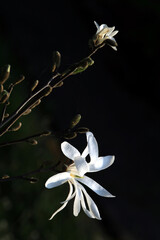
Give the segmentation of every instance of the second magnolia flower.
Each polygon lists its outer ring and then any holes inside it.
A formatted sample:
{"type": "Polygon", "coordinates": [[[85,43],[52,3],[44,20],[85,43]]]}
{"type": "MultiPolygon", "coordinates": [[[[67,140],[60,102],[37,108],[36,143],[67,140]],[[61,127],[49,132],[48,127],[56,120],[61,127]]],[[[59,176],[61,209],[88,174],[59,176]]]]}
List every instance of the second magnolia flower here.
{"type": "Polygon", "coordinates": [[[49,189],[56,187],[68,182],[69,186],[69,193],[65,201],[63,202],[61,207],[51,216],[50,220],[59,212],[64,208],[71,199],[75,197],[73,207],[73,212],[74,216],[78,216],[78,215],[82,206],[83,211],[91,218],[95,218],[99,220],[101,219],[100,214],[96,205],[85,189],[82,184],[86,185],[86,186],[92,190],[97,194],[104,197],[115,197],[111,194],[99,184],[95,181],[89,177],[85,176],[85,173],[90,172],[95,172],[103,170],[109,167],[114,161],[114,156],[99,157],[98,145],[96,140],[94,136],[91,132],[86,132],[87,141],[87,145],[82,154],[74,147],[70,144],[68,142],[64,142],[61,144],[61,148],[64,155],[73,161],[73,163],[67,167],[66,172],[59,173],[49,178],[45,183],[45,187],[49,189]],[[89,153],[90,159],[89,163],[86,160],[86,158],[89,153]],[[87,207],[86,205],[87,202],[87,207]]]}

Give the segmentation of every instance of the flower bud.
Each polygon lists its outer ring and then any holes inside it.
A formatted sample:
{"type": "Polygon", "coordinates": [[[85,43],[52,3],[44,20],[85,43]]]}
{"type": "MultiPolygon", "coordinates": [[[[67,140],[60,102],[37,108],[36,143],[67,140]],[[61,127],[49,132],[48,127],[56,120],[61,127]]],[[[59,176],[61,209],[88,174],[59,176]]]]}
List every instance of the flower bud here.
{"type": "Polygon", "coordinates": [[[54,51],[53,54],[53,59],[52,57],[53,62],[52,69],[52,73],[57,69],[60,67],[61,59],[61,55],[58,51],[54,51]]]}
{"type": "Polygon", "coordinates": [[[11,128],[8,130],[14,132],[19,130],[21,128],[22,124],[20,121],[17,126],[11,128]]]}
{"type": "Polygon", "coordinates": [[[40,99],[38,100],[32,105],[31,109],[35,108],[37,106],[41,103],[41,100],[40,99]]]}
{"type": "Polygon", "coordinates": [[[72,74],[73,75],[80,73],[84,71],[90,66],[94,64],[94,62],[92,58],[90,57],[88,57],[84,59],[77,64],[78,66],[77,67],[72,74]]]}
{"type": "Polygon", "coordinates": [[[37,86],[38,86],[39,82],[40,81],[36,80],[33,85],[31,89],[31,91],[34,91],[37,86]]]}
{"type": "Polygon", "coordinates": [[[72,139],[76,137],[77,135],[77,133],[75,132],[68,132],[70,133],[66,133],[64,137],[66,139],[72,139]]]}
{"type": "Polygon", "coordinates": [[[2,84],[0,84],[0,94],[3,92],[4,88],[2,84]]]}
{"type": "Polygon", "coordinates": [[[81,120],[81,116],[82,115],[78,114],[76,115],[75,115],[73,119],[72,119],[70,124],[70,128],[74,128],[80,121],[81,120]]]}
{"type": "Polygon", "coordinates": [[[53,87],[55,88],[63,86],[64,82],[63,84],[63,81],[62,81],[58,83],[53,87]]]}
{"type": "Polygon", "coordinates": [[[10,75],[10,70],[11,66],[10,65],[6,65],[3,67],[1,67],[0,72],[0,84],[4,84],[6,82],[10,75]]]}
{"type": "Polygon", "coordinates": [[[32,145],[34,146],[38,144],[38,141],[34,139],[30,139],[25,142],[27,142],[32,145]]]}
{"type": "Polygon", "coordinates": [[[2,94],[1,92],[0,95],[0,103],[3,104],[7,101],[10,95],[6,90],[3,90],[2,94]]]}
{"type": "Polygon", "coordinates": [[[80,127],[76,129],[76,132],[81,134],[85,133],[89,131],[89,129],[85,127],[80,127]]]}
{"type": "Polygon", "coordinates": [[[21,83],[25,78],[24,74],[23,76],[22,74],[19,79],[20,80],[18,80],[13,84],[16,85],[17,85],[21,83]]]}
{"type": "Polygon", "coordinates": [[[31,109],[27,109],[23,114],[24,116],[30,114],[32,110],[31,109]]]}

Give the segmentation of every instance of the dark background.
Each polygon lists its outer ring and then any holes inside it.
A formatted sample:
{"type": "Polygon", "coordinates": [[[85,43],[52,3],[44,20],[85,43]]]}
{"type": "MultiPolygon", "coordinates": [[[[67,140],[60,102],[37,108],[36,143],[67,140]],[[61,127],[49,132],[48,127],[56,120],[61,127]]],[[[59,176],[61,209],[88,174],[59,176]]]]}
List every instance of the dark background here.
{"type": "MultiPolygon", "coordinates": [[[[115,26],[119,32],[115,37],[119,45],[117,53],[107,46],[98,51],[93,57],[95,64],[86,71],[78,75],[68,78],[62,88],[57,89],[30,115],[22,119],[23,125],[18,136],[25,136],[47,128],[57,130],[65,128],[73,116],[79,112],[82,116],[81,125],[88,127],[94,134],[99,144],[101,156],[111,154],[116,155],[116,161],[108,170],[94,174],[93,178],[109,190],[112,194],[116,195],[116,199],[104,199],[89,192],[98,205],[103,220],[99,222],[88,218],[82,212],[77,219],[72,214],[72,203],[52,221],[47,221],[53,211],[57,209],[60,201],[64,200],[67,193],[66,186],[51,191],[44,189],[44,184],[50,173],[41,176],[40,181],[33,186],[27,182],[17,181],[10,183],[2,183],[0,190],[1,207],[0,234],[2,240],[23,239],[88,239],[99,240],[103,239],[116,240],[158,240],[160,231],[159,182],[159,157],[160,113],[159,92],[160,88],[159,71],[159,40],[160,6],[159,1],[143,0],[125,1],[111,0],[61,1],[9,1],[1,3],[0,8],[0,66],[11,63],[11,80],[23,73],[26,77],[23,87],[17,87],[17,91],[13,97],[13,108],[23,100],[34,80],[39,79],[42,85],[48,80],[43,71],[49,66],[53,50],[58,50],[62,55],[62,70],[89,54],[88,39],[97,31],[92,21],[96,20],[100,24],[105,23],[110,27],[115,26]]],[[[44,160],[55,160],[59,157],[55,146],[60,145],[57,141],[49,139],[34,147],[24,144],[1,149],[0,164],[0,173],[15,175],[35,169],[44,160]]],[[[69,142],[83,149],[85,142],[85,137],[80,137],[69,142]]],[[[9,136],[4,136],[1,141],[5,140],[9,136]]]]}

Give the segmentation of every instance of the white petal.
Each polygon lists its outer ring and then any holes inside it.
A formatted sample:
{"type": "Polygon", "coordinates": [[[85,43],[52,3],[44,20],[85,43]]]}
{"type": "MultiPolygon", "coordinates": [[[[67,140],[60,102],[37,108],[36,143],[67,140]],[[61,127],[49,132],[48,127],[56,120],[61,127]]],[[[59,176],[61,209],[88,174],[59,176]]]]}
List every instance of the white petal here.
{"type": "Polygon", "coordinates": [[[74,147],[72,145],[65,141],[65,143],[64,141],[61,145],[61,149],[64,155],[70,159],[74,161],[74,159],[75,157],[80,156],[80,152],[74,147]]]}
{"type": "Polygon", "coordinates": [[[70,197],[70,199],[69,197],[66,201],[65,199],[63,202],[60,203],[62,204],[66,202],[68,202],[75,197],[76,193],[76,191],[74,191],[74,192],[70,197]]]}
{"type": "Polygon", "coordinates": [[[86,157],[89,153],[88,145],[87,145],[83,152],[81,156],[84,158],[86,158],[86,157]]]}
{"type": "Polygon", "coordinates": [[[65,208],[68,202],[67,200],[69,199],[72,194],[73,190],[72,184],[69,182],[67,183],[69,183],[69,187],[70,187],[69,193],[66,199],[64,204],[55,212],[54,213],[50,218],[49,220],[53,219],[54,216],[59,212],[65,208]]]}
{"type": "Polygon", "coordinates": [[[111,165],[113,164],[115,157],[116,156],[106,156],[104,157],[99,157],[93,164],[91,163],[88,164],[89,168],[89,171],[87,172],[95,172],[103,170],[107,168],[111,165]]]}
{"type": "Polygon", "coordinates": [[[81,205],[80,206],[81,195],[81,191],[77,186],[76,181],[73,181],[76,183],[74,185],[76,189],[75,192],[76,190],[76,195],[73,206],[73,212],[74,216],[78,216],[78,215],[80,211],[81,205]]]}
{"type": "Polygon", "coordinates": [[[113,32],[110,34],[110,37],[112,37],[116,35],[119,31],[117,30],[113,32]]]}
{"type": "Polygon", "coordinates": [[[99,25],[95,20],[94,23],[95,24],[97,29],[99,28],[99,25]]]}
{"type": "Polygon", "coordinates": [[[109,27],[105,24],[103,24],[99,26],[98,32],[100,32],[104,30],[105,31],[107,31],[111,28],[107,28],[109,27]]]}
{"type": "Polygon", "coordinates": [[[78,172],[79,176],[83,176],[87,171],[88,173],[88,168],[89,170],[88,165],[88,164],[85,159],[80,156],[81,157],[76,157],[74,161],[76,167],[78,172]]]}
{"type": "Polygon", "coordinates": [[[83,189],[83,186],[80,184],[78,184],[78,188],[80,189],[80,195],[81,203],[83,210],[87,216],[91,218],[95,218],[92,212],[89,211],[86,207],[86,205],[83,194],[81,190],[80,185],[83,189]]]}
{"type": "Polygon", "coordinates": [[[96,193],[101,196],[106,197],[114,197],[113,195],[108,192],[108,191],[95,181],[92,179],[86,176],[82,177],[84,178],[76,178],[78,181],[84,184],[96,193]]]}
{"type": "Polygon", "coordinates": [[[51,177],[46,181],[45,186],[46,188],[50,189],[56,187],[65,183],[70,177],[70,173],[66,172],[61,172],[63,173],[59,173],[51,177]]]}
{"type": "Polygon", "coordinates": [[[91,214],[93,213],[89,211],[86,207],[86,206],[83,194],[82,193],[81,191],[81,203],[83,210],[87,216],[91,218],[95,218],[93,214],[91,214]]]}
{"type": "Polygon", "coordinates": [[[109,45],[116,51],[117,51],[117,47],[109,45]]]}
{"type": "Polygon", "coordinates": [[[83,207],[84,207],[83,209],[88,216],[92,218],[97,218],[95,219],[101,220],[100,214],[98,209],[95,203],[92,199],[88,194],[83,186],[79,184],[81,186],[79,186],[81,190],[82,190],[87,202],[89,209],[89,211],[87,210],[85,205],[84,204],[84,197],[83,200],[83,207]]]}
{"type": "Polygon", "coordinates": [[[91,132],[87,132],[86,135],[87,135],[88,145],[89,153],[91,158],[91,162],[95,163],[94,162],[98,157],[98,153],[99,155],[98,150],[98,146],[97,142],[95,138],[91,132]]]}

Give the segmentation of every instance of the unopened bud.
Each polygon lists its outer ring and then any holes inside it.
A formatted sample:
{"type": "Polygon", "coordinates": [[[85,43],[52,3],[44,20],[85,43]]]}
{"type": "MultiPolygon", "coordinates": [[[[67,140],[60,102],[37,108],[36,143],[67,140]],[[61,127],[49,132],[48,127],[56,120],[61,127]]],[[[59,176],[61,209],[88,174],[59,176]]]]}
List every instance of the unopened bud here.
{"type": "Polygon", "coordinates": [[[9,65],[5,65],[5,66],[0,68],[0,83],[3,84],[6,82],[10,75],[10,70],[11,66],[9,65]]]}
{"type": "Polygon", "coordinates": [[[22,124],[20,121],[17,126],[11,128],[8,130],[14,132],[19,130],[21,128],[22,124]]]}
{"type": "Polygon", "coordinates": [[[89,129],[85,127],[80,127],[76,129],[76,132],[81,134],[85,133],[89,131],[89,129]]]}
{"type": "Polygon", "coordinates": [[[52,132],[50,131],[47,131],[43,132],[40,136],[40,137],[47,136],[51,135],[52,132]]]}
{"type": "Polygon", "coordinates": [[[10,95],[6,90],[5,91],[4,89],[2,93],[0,93],[0,102],[1,104],[5,103],[8,99],[10,95]]]}
{"type": "Polygon", "coordinates": [[[81,120],[81,116],[82,115],[78,114],[76,115],[75,115],[73,119],[72,119],[70,124],[70,128],[74,128],[80,121],[81,120]]]}
{"type": "Polygon", "coordinates": [[[54,51],[53,54],[53,59],[52,72],[53,72],[60,67],[61,59],[61,55],[58,51],[54,51]]]}
{"type": "Polygon", "coordinates": [[[4,88],[2,84],[0,84],[0,94],[3,92],[4,88]]]}
{"type": "Polygon", "coordinates": [[[39,180],[37,178],[31,177],[30,179],[30,183],[33,184],[37,182],[39,180]]]}
{"type": "Polygon", "coordinates": [[[58,83],[53,87],[59,87],[63,86],[64,82],[63,84],[63,81],[58,83]]]}
{"type": "Polygon", "coordinates": [[[6,174],[7,175],[3,175],[2,178],[2,179],[6,179],[10,178],[10,176],[6,174]]]}
{"type": "Polygon", "coordinates": [[[31,89],[31,91],[35,91],[34,90],[38,85],[39,84],[39,80],[36,80],[33,85],[31,89]]]}
{"type": "Polygon", "coordinates": [[[9,117],[9,113],[5,113],[4,118],[5,118],[9,117]]]}
{"type": "Polygon", "coordinates": [[[21,83],[25,78],[25,76],[21,75],[19,80],[18,80],[13,84],[16,85],[17,85],[21,83]]]}
{"type": "Polygon", "coordinates": [[[28,143],[32,145],[33,145],[33,146],[38,144],[38,141],[34,139],[29,139],[31,140],[27,140],[28,143]]]}
{"type": "Polygon", "coordinates": [[[66,139],[72,139],[76,137],[77,135],[77,133],[75,132],[69,132],[71,133],[67,133],[64,137],[66,139]]]}
{"type": "Polygon", "coordinates": [[[31,109],[35,108],[37,106],[41,103],[41,100],[40,99],[38,100],[32,105],[31,109]]]}
{"type": "Polygon", "coordinates": [[[94,62],[92,58],[91,57],[87,57],[89,58],[86,58],[79,62],[77,67],[72,74],[73,75],[80,73],[84,71],[90,66],[94,64],[94,62]]]}
{"type": "Polygon", "coordinates": [[[43,96],[45,96],[45,97],[49,95],[52,91],[52,87],[48,86],[46,89],[46,90],[43,96]]]}
{"type": "Polygon", "coordinates": [[[31,113],[32,110],[31,109],[27,109],[23,114],[23,115],[27,115],[31,113]]]}

